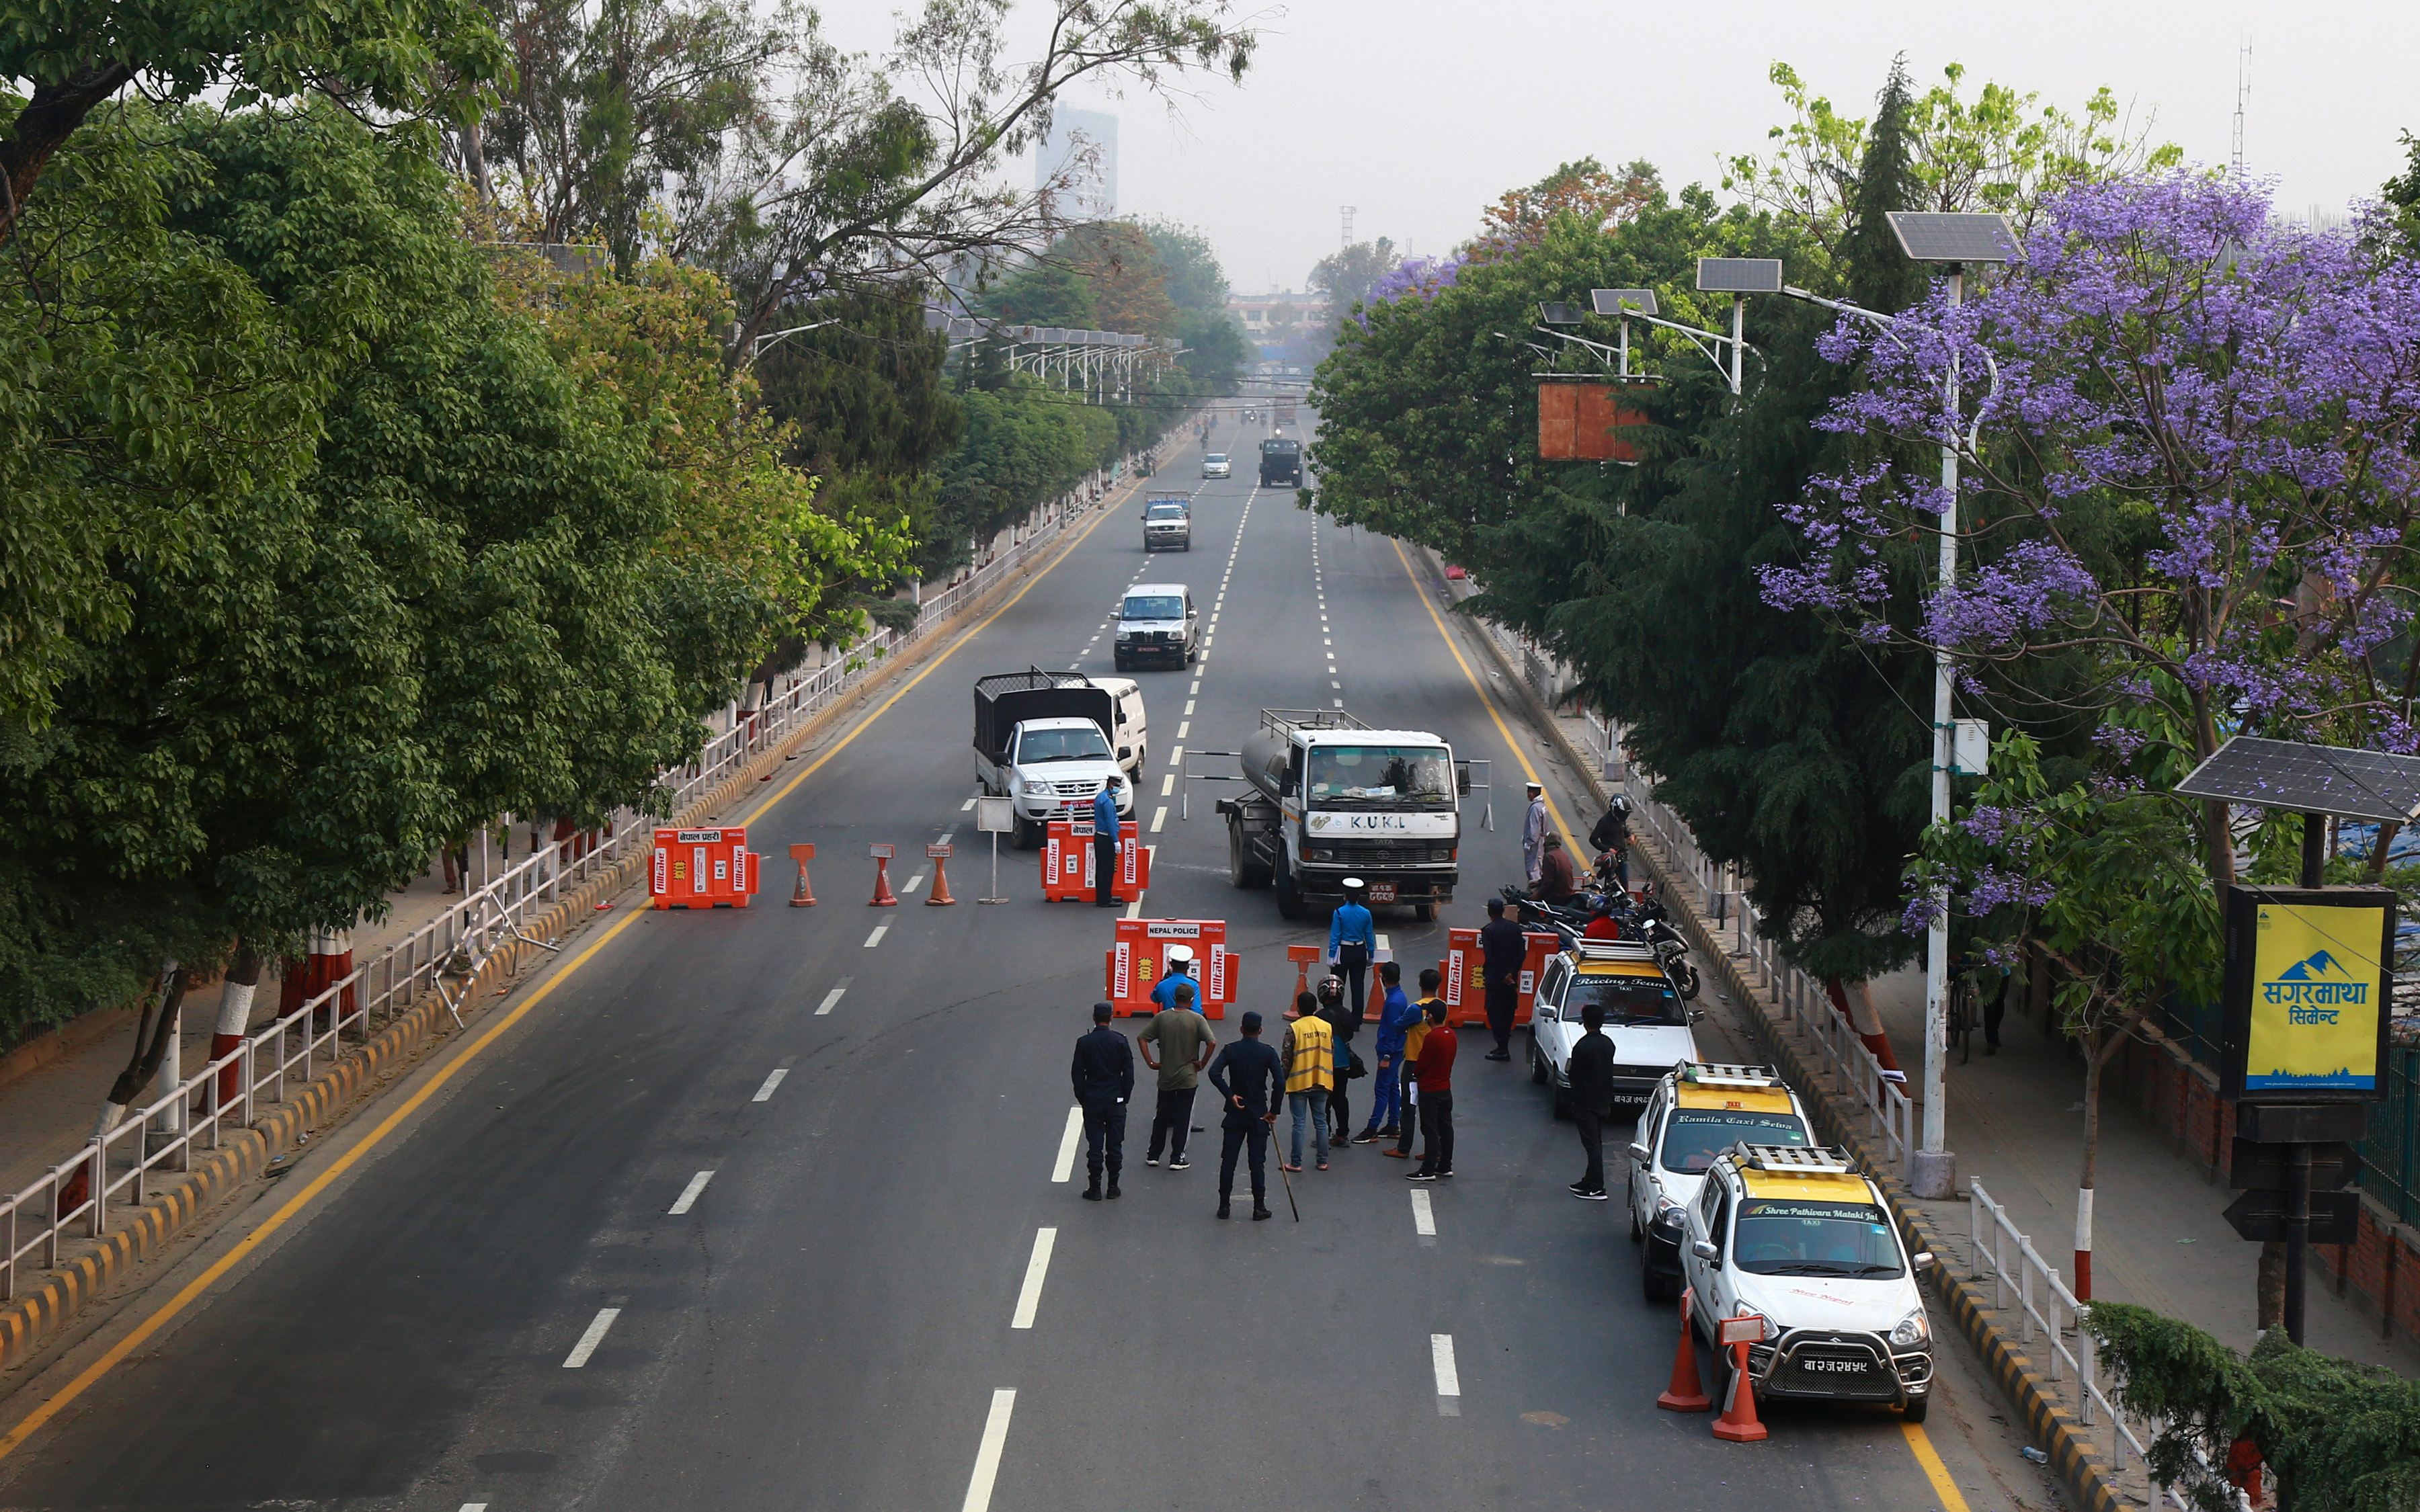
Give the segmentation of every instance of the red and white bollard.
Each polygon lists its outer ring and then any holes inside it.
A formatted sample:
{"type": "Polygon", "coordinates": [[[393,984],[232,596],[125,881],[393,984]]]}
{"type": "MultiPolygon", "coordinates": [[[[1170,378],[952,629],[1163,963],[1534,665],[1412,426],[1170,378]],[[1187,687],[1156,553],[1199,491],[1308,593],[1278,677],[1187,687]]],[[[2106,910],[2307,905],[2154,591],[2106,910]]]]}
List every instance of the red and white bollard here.
{"type": "MultiPolygon", "coordinates": [[[[284,974],[281,982],[280,1017],[291,1014],[352,974],[354,968],[349,930],[314,929],[306,934],[306,957],[284,974]]],[[[332,1020],[352,1008],[352,994],[349,987],[338,1001],[329,1005],[332,1020]]]]}
{"type": "Polygon", "coordinates": [[[887,875],[888,861],[895,855],[895,847],[890,843],[876,843],[869,846],[869,854],[876,861],[877,871],[874,893],[869,905],[878,907],[894,907],[899,905],[899,899],[892,890],[887,875]]]}

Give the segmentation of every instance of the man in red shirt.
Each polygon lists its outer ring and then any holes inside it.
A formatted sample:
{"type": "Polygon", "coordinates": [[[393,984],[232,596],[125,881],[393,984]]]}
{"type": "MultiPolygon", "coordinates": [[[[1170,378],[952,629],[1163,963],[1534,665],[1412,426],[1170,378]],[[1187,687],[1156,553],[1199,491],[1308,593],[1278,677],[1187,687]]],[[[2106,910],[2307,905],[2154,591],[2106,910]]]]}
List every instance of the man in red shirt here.
{"type": "Polygon", "coordinates": [[[1609,893],[1598,902],[1591,919],[1582,932],[1582,937],[1586,939],[1619,940],[1621,936],[1620,926],[1612,917],[1613,902],[1609,893]]]}
{"type": "Polygon", "coordinates": [[[1407,1180],[1423,1182],[1451,1177],[1453,1148],[1451,1071],[1458,1047],[1455,1031],[1445,1024],[1447,1009],[1443,1002],[1432,1002],[1426,1008],[1431,1028],[1422,1042],[1416,1065],[1418,1108],[1424,1147],[1421,1167],[1407,1174],[1407,1180]]]}

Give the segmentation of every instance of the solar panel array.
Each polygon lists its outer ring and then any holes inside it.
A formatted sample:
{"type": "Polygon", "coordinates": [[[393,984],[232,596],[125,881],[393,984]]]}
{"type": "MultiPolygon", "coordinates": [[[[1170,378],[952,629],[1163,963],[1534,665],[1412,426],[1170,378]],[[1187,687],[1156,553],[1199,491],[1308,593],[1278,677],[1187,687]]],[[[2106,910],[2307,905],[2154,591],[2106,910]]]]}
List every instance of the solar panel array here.
{"type": "Polygon", "coordinates": [[[1782,287],[1782,262],[1778,259],[1741,258],[1699,258],[1698,262],[1697,288],[1704,292],[1739,293],[1779,293],[1782,287]]]}
{"type": "Polygon", "coordinates": [[[2240,735],[2230,739],[2176,787],[2177,793],[2278,810],[2386,822],[2410,823],[2420,818],[2420,757],[2240,735]]]}
{"type": "Polygon", "coordinates": [[[2022,260],[2022,251],[2005,216],[1995,213],[1902,212],[1888,212],[1887,218],[1904,254],[1915,261],[1995,264],[2022,260]]]}
{"type": "Polygon", "coordinates": [[[1612,316],[1629,313],[1655,316],[1660,313],[1654,290],[1642,288],[1591,290],[1591,305],[1596,315],[1612,316]]]}

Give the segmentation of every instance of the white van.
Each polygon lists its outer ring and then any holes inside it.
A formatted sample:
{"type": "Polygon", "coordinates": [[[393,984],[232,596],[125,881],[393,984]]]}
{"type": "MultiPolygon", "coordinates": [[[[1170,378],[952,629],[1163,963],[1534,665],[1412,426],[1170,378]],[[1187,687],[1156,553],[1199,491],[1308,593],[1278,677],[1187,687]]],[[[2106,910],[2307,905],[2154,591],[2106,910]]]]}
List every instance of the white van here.
{"type": "Polygon", "coordinates": [[[1094,686],[1109,691],[1115,699],[1117,727],[1114,747],[1119,764],[1136,783],[1140,783],[1148,753],[1146,718],[1142,694],[1137,680],[1127,677],[1093,677],[1094,686]]]}

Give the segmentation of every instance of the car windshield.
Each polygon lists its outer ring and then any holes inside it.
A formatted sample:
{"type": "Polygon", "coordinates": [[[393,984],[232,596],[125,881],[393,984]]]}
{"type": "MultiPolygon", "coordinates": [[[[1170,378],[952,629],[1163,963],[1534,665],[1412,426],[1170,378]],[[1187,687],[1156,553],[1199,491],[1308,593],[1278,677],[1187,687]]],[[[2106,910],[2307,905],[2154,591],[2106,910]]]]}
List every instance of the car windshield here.
{"type": "Polygon", "coordinates": [[[1884,1278],[1903,1274],[1901,1253],[1895,1235],[1879,1208],[1871,1204],[1776,1198],[1748,1200],[1742,1206],[1730,1249],[1741,1270],[1760,1274],[1884,1278]]]}
{"type": "Polygon", "coordinates": [[[1299,452],[1300,444],[1298,440],[1271,439],[1263,442],[1263,451],[1264,455],[1292,455],[1299,452]]]}
{"type": "Polygon", "coordinates": [[[1156,621],[1183,619],[1185,610],[1183,598],[1172,595],[1135,595],[1125,599],[1121,617],[1129,621],[1156,621]]]}
{"type": "Polygon", "coordinates": [[[1621,1026],[1685,1024],[1684,1010],[1676,991],[1660,976],[1605,975],[1577,977],[1564,1001],[1562,1018],[1577,1022],[1584,1008],[1592,1002],[1603,1008],[1606,1025],[1621,1026]]]}
{"type": "Polygon", "coordinates": [[[1187,517],[1187,505],[1181,503],[1155,503],[1147,506],[1147,517],[1152,520],[1181,520],[1187,517]]]}
{"type": "Polygon", "coordinates": [[[1212,464],[1225,464],[1228,460],[1227,454],[1207,454],[1204,458],[1204,462],[1212,464]]]}
{"type": "Polygon", "coordinates": [[[1087,724],[1083,727],[1026,732],[1020,739],[1017,758],[1018,764],[1028,764],[1107,758],[1110,756],[1109,747],[1098,727],[1087,724]]]}
{"type": "Polygon", "coordinates": [[[1810,1142],[1804,1122],[1795,1115],[1725,1109],[1712,1110],[1675,1108],[1667,1119],[1660,1156],[1661,1164],[1668,1170],[1697,1173],[1709,1169],[1716,1156],[1743,1140],[1753,1145],[1805,1146],[1810,1142]]]}
{"type": "Polygon", "coordinates": [[[1453,793],[1453,779],[1447,750],[1439,747],[1367,746],[1363,747],[1319,746],[1311,750],[1309,760],[1309,795],[1315,801],[1450,802],[1453,793]]]}

